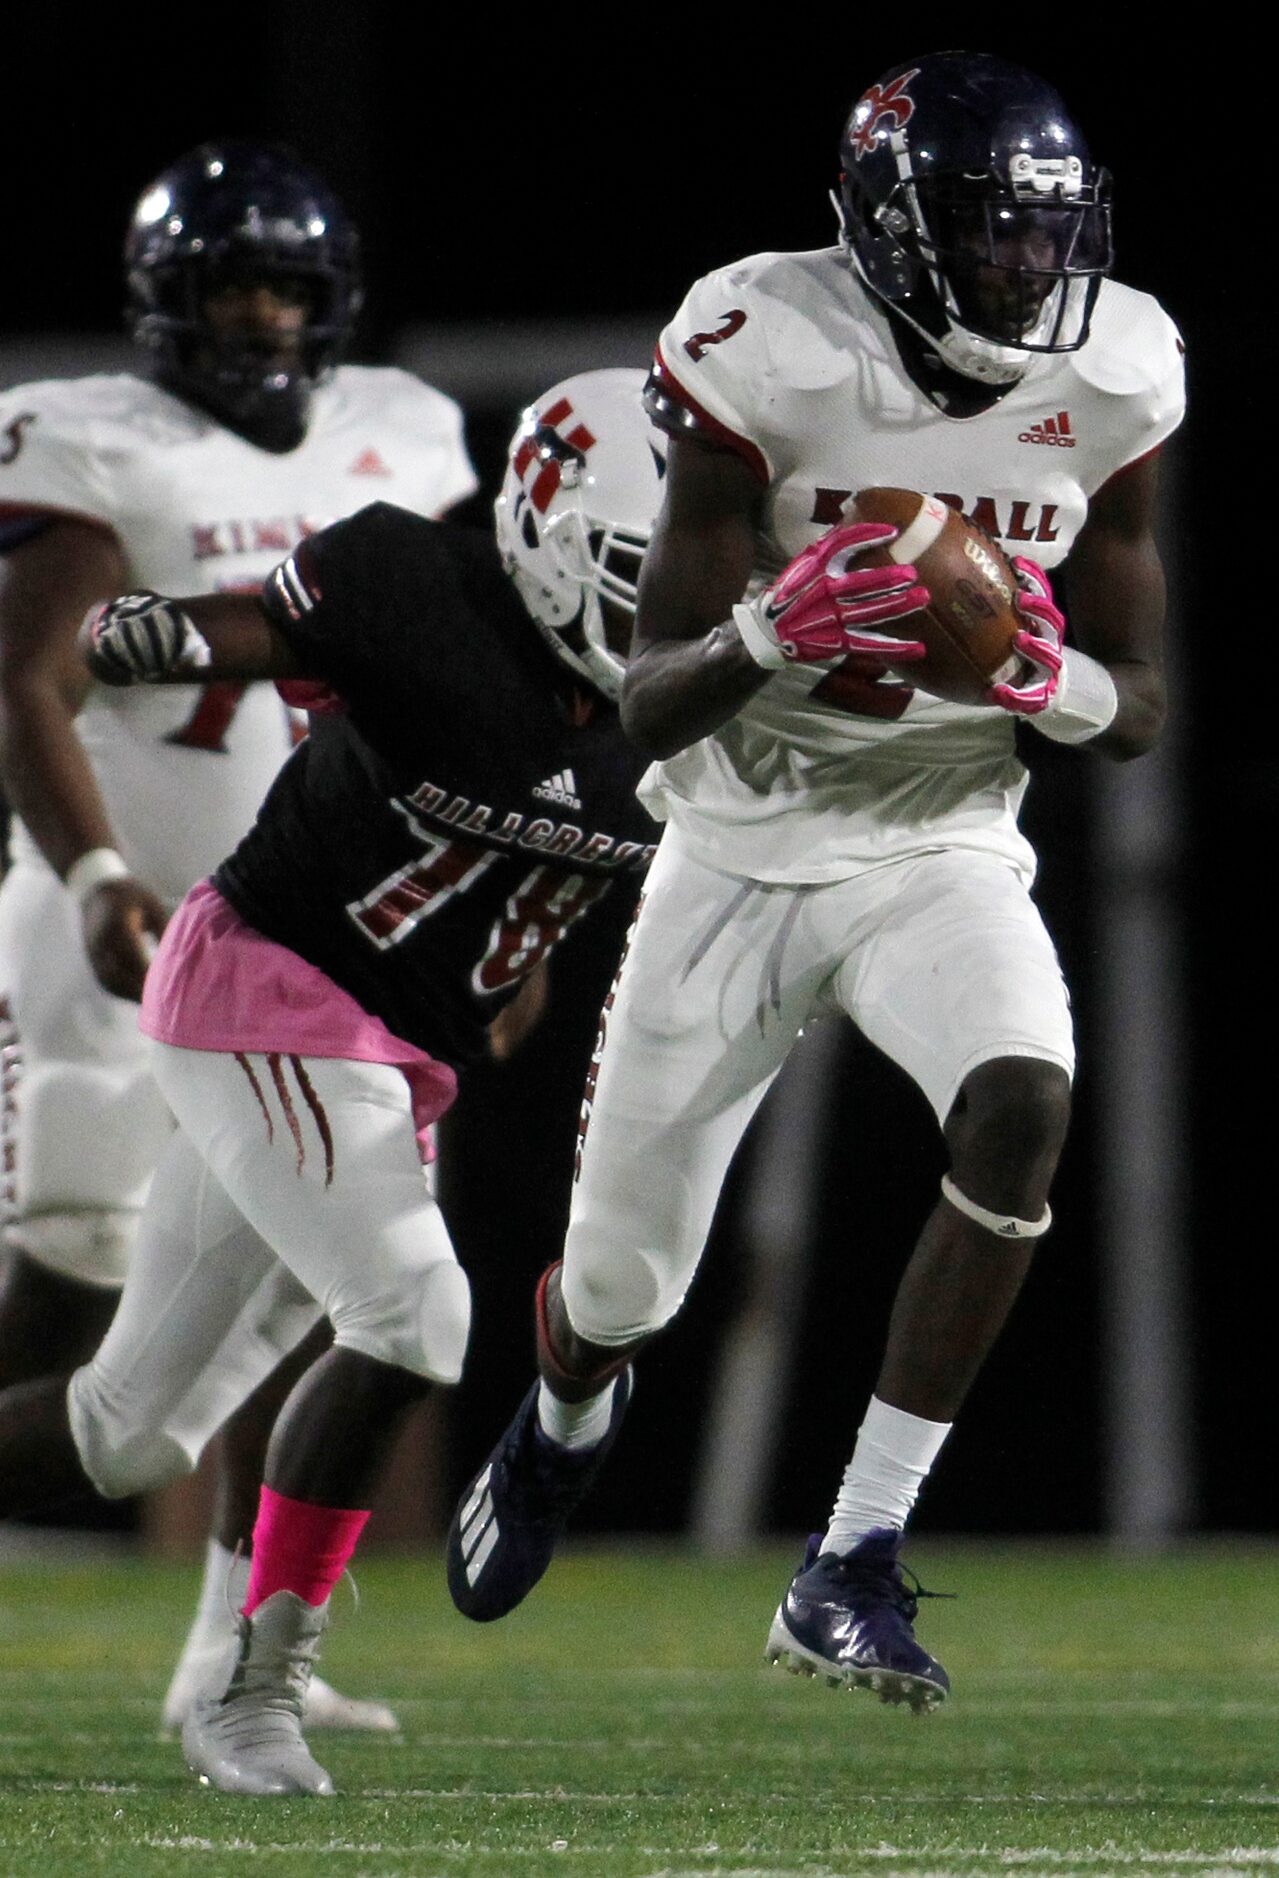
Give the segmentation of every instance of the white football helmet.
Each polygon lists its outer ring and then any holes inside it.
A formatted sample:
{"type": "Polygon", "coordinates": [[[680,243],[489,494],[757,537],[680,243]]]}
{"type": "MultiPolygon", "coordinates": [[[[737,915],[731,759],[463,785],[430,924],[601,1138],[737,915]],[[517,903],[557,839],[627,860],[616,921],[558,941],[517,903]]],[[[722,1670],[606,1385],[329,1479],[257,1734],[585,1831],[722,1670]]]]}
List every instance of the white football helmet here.
{"type": "Polygon", "coordinates": [[[552,387],[525,411],[509,451],[507,468],[495,508],[497,542],[505,566],[534,622],[559,658],[606,697],[618,698],[626,660],[610,643],[604,600],[628,615],[634,615],[639,569],[659,507],[665,464],[665,436],[651,425],[640,402],[646,374],[637,369],[605,369],[579,374],[552,387]]]}

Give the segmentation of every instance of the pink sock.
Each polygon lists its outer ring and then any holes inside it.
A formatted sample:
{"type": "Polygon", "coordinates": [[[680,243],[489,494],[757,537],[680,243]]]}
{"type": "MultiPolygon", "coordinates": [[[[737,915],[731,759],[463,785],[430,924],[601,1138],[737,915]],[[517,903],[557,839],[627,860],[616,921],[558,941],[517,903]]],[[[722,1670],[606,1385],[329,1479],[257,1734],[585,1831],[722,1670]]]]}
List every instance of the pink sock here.
{"type": "Polygon", "coordinates": [[[261,1489],[244,1614],[249,1615],[276,1591],[289,1590],[313,1606],[323,1604],[345,1569],[369,1515],[368,1511],[326,1507],[288,1498],[264,1485],[261,1489]]]}

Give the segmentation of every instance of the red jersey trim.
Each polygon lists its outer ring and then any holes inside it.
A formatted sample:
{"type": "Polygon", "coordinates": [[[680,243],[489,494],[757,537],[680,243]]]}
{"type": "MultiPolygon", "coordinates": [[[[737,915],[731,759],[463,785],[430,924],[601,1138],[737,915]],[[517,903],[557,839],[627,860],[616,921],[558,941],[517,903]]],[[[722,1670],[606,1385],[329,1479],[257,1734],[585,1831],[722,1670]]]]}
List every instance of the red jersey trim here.
{"type": "Polygon", "coordinates": [[[759,482],[767,488],[772,479],[768,463],[757,445],[733,430],[706,410],[677,378],[666,361],[659,345],[656,352],[652,376],[660,390],[683,408],[694,421],[695,426],[715,442],[739,455],[759,482]]]}
{"type": "Polygon", "coordinates": [[[1161,454],[1164,446],[1161,442],[1122,465],[1107,478],[1100,488],[1104,488],[1114,483],[1142,464],[1151,460],[1161,454]]]}
{"type": "Polygon", "coordinates": [[[0,520],[46,519],[51,523],[67,520],[78,522],[94,527],[116,538],[117,532],[110,522],[99,516],[84,512],[42,503],[0,502],[0,520]]]}

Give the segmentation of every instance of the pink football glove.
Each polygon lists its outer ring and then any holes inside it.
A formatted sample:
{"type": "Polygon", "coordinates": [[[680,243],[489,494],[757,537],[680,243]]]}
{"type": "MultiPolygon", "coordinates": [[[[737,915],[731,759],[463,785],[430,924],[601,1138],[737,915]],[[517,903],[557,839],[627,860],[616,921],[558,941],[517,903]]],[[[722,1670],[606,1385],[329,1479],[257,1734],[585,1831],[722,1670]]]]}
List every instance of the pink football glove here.
{"type": "Polygon", "coordinates": [[[924,642],[894,636],[875,629],[927,607],[931,596],[913,566],[856,567],[858,555],[895,539],[900,531],[887,523],[853,523],[838,526],[795,557],[770,588],[732,610],[747,649],[758,664],[772,670],[788,665],[830,662],[854,653],[869,654],[889,665],[907,663],[926,657],[924,642]]]}
{"type": "Polygon", "coordinates": [[[986,701],[1015,715],[1034,716],[1050,707],[1058,687],[1063,661],[1063,641],[1066,628],[1065,618],[1053,600],[1047,575],[1039,565],[1023,555],[1011,560],[1022,586],[1014,598],[1017,611],[1032,624],[1014,635],[1012,644],[1037,674],[1019,684],[1001,683],[988,688],[986,701]]]}

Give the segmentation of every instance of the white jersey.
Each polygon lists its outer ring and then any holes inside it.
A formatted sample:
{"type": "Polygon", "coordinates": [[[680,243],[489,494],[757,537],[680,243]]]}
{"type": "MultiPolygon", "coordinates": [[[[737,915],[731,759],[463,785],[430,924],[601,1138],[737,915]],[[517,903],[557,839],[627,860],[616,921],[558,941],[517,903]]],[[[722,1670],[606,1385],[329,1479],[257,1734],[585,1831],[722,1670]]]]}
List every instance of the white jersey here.
{"type": "MultiPolygon", "coordinates": [[[[843,518],[844,505],[862,488],[883,484],[935,493],[973,517],[1005,546],[1050,568],[1064,560],[1084,520],[1089,500],[1109,479],[1156,448],[1176,428],[1184,408],[1181,346],[1171,321],[1152,298],[1114,282],[1102,282],[1087,344],[1074,354],[1035,356],[1020,381],[979,416],[949,417],[917,387],[900,362],[887,317],[860,283],[840,248],[803,254],[760,254],[699,280],[661,336],[656,370],[663,389],[709,433],[742,455],[765,487],[756,571],[762,583],[843,518]]],[[[705,863],[766,881],[827,882],[904,855],[957,846],[995,851],[1030,872],[1034,856],[1015,825],[1026,776],[1015,754],[1012,718],[994,708],[953,705],[850,662],[840,670],[797,668],[776,673],[729,724],[646,774],[639,793],[653,814],[678,824],[691,851],[705,863]]]]}
{"type": "MultiPolygon", "coordinates": [[[[159,386],[127,374],[29,384],[0,394],[0,521],[50,513],[99,523],[115,535],[125,559],[128,585],[175,595],[256,590],[302,538],[376,500],[387,500],[426,516],[436,516],[473,492],[477,485],[464,445],[460,410],[451,400],[399,369],[344,366],[315,390],[304,442],[283,455],[262,450],[159,386]]],[[[274,686],[216,684],[205,687],[93,688],[76,724],[104,798],[118,848],[137,875],[173,905],[238,844],[292,743],[291,721],[274,686]]],[[[35,859],[34,844],[21,828],[15,830],[15,858],[35,859]]]]}

